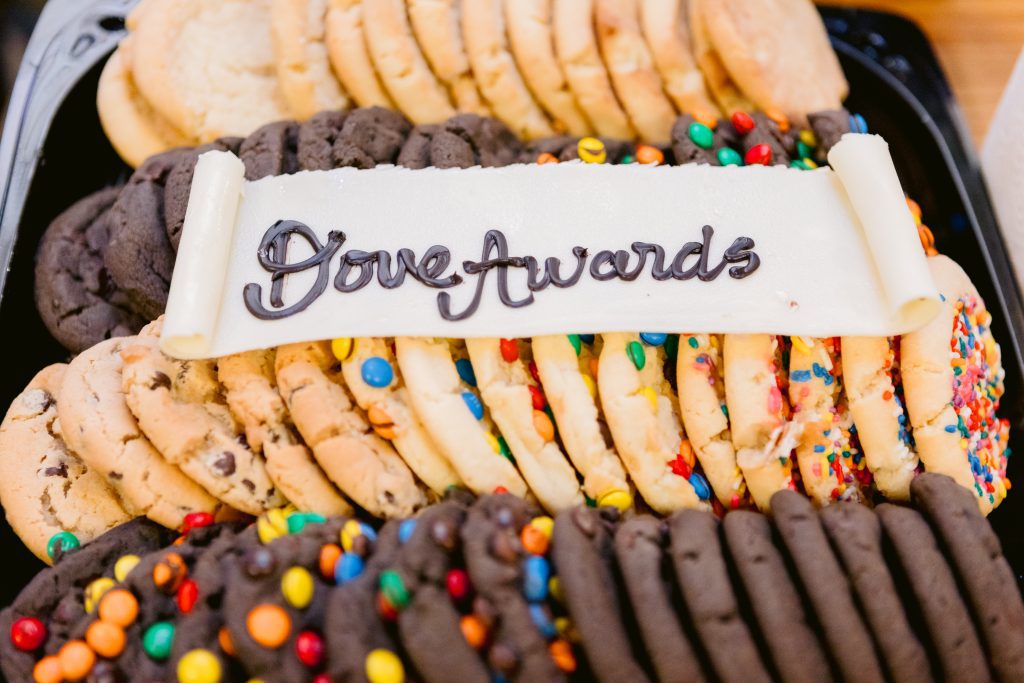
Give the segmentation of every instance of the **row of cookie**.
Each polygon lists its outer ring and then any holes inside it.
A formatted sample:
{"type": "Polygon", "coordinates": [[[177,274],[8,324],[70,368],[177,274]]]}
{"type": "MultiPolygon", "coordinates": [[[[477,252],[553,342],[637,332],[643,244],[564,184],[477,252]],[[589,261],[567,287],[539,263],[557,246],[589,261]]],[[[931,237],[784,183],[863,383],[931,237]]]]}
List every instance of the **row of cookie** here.
{"type": "Polygon", "coordinates": [[[47,368],[15,401],[0,428],[0,495],[14,529],[39,557],[67,531],[85,540],[134,515],[145,515],[173,529],[191,511],[217,512],[222,504],[254,515],[286,498],[303,509],[329,515],[349,510],[349,500],[377,517],[401,517],[455,485],[480,494],[498,490],[534,497],[554,512],[588,499],[625,510],[634,506],[634,487],[648,507],[665,514],[684,507],[768,508],[776,490],[803,490],[820,506],[839,500],[907,499],[911,482],[921,468],[949,475],[974,494],[985,513],[1000,503],[1007,494],[1008,422],[998,417],[1003,374],[987,311],[960,267],[940,255],[928,260],[944,298],[944,311],[932,324],[899,340],[779,338],[767,335],[672,335],[659,333],[545,336],[526,340],[498,339],[361,338],[298,344],[200,362],[175,361],[158,351],[159,321],[135,337],[111,339],[83,352],[66,368],[47,368]]]}
{"type": "Polygon", "coordinates": [[[320,110],[346,108],[350,104],[396,108],[416,124],[437,124],[458,113],[493,114],[523,138],[536,139],[557,134],[594,135],[667,144],[676,112],[692,114],[707,124],[720,114],[757,107],[802,121],[812,111],[839,108],[848,88],[819,16],[809,0],[750,4],[751,0],[519,0],[461,2],[418,0],[235,0],[211,4],[196,0],[144,0],[127,18],[129,32],[106,65],[99,84],[98,108],[105,131],[120,154],[134,167],[151,155],[176,146],[209,142],[223,136],[246,136],[264,124],[291,116],[303,122],[320,110]]]}
{"type": "Polygon", "coordinates": [[[2,662],[8,680],[152,680],[209,683],[239,680],[400,682],[406,680],[852,681],[1017,681],[1024,673],[1024,608],[1013,572],[970,495],[944,476],[925,474],[913,483],[914,509],[885,504],[873,511],[851,502],[816,512],[806,498],[788,490],[775,494],[773,520],[749,510],[727,513],[721,523],[707,511],[684,510],[663,521],[642,514],[622,522],[616,508],[573,507],[550,518],[513,495],[452,496],[409,519],[389,522],[378,530],[353,519],[272,510],[247,528],[195,514],[181,539],[166,547],[167,535],[140,521],[123,525],[43,571],[0,616],[2,662]]]}
{"type": "Polygon", "coordinates": [[[400,114],[377,107],[348,112],[322,112],[301,125],[289,121],[266,125],[244,140],[226,139],[198,147],[173,150],[148,159],[123,188],[101,191],[75,204],[52,223],[39,245],[35,289],[37,309],[50,332],[67,348],[76,353],[112,336],[132,334],[163,312],[196,161],[201,153],[214,149],[235,151],[244,162],[248,180],[306,170],[327,170],[344,166],[364,168],[395,163],[412,168],[490,166],[583,158],[589,162],[694,163],[733,164],[795,164],[806,169],[823,161],[824,155],[844,132],[867,130],[862,118],[840,110],[812,114],[812,129],[800,130],[762,115],[740,113],[710,129],[689,116],[676,119],[670,145],[660,148],[607,139],[548,138],[524,145],[498,119],[460,114],[437,126],[413,126],[400,114]]]}

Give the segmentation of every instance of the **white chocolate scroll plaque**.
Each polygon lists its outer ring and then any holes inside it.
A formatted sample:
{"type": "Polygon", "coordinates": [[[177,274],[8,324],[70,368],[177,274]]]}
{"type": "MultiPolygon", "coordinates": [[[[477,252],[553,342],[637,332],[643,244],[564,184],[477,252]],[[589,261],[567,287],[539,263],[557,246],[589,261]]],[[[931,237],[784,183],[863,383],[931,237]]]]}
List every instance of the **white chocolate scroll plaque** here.
{"type": "Polygon", "coordinates": [[[829,154],[833,170],[798,171],[789,168],[559,164],[460,169],[347,168],[244,181],[242,163],[229,152],[208,152],[197,166],[169,298],[161,344],[165,352],[179,358],[205,358],[299,341],[358,336],[524,337],[542,334],[627,331],[757,333],[821,336],[901,334],[924,325],[937,313],[939,301],[885,141],[875,135],[847,135],[829,154]]]}

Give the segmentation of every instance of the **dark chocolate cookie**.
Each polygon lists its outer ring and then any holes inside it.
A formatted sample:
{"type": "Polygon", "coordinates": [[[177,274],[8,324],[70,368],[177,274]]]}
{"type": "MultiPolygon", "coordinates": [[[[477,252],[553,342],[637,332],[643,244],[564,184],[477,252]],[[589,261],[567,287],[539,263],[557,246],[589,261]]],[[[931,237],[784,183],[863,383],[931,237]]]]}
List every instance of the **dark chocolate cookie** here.
{"type": "Polygon", "coordinates": [[[851,131],[851,115],[847,110],[827,110],[808,114],[808,121],[817,140],[819,149],[825,154],[836,144],[840,141],[843,135],[851,131]]]}
{"type": "Polygon", "coordinates": [[[57,217],[46,230],[37,250],[35,272],[35,301],[42,320],[52,335],[69,351],[76,353],[110,337],[135,334],[147,321],[132,310],[128,297],[119,290],[109,275],[104,262],[104,254],[110,241],[109,210],[120,194],[120,186],[99,191],[77,202],[57,217]]]}
{"type": "Polygon", "coordinates": [[[979,509],[972,493],[944,475],[925,473],[915,478],[911,485],[912,501],[928,519],[964,589],[966,601],[979,627],[996,678],[1003,681],[1024,681],[1024,604],[1014,573],[1002,553],[999,539],[979,509]]]}
{"type": "Polygon", "coordinates": [[[105,253],[105,265],[115,283],[128,297],[136,311],[149,319],[155,319],[164,312],[174,264],[174,253],[167,235],[164,206],[165,184],[169,175],[179,161],[189,154],[189,149],[176,149],[153,156],[135,171],[113,206],[110,218],[110,242],[105,253]]]}
{"type": "Polygon", "coordinates": [[[407,520],[403,522],[390,522],[383,527],[374,543],[365,542],[355,543],[348,550],[338,547],[334,553],[340,553],[330,569],[337,585],[329,594],[324,625],[324,631],[327,659],[327,673],[332,681],[347,681],[353,683],[369,683],[368,669],[375,658],[393,664],[401,664],[400,647],[390,630],[378,615],[376,601],[380,572],[394,563],[400,546],[400,529],[403,536],[416,521],[407,520]]]}
{"type": "MultiPolygon", "coordinates": [[[[225,623],[238,659],[251,677],[268,681],[284,681],[299,683],[312,680],[322,669],[324,662],[323,628],[328,593],[333,583],[319,572],[319,561],[323,548],[335,542],[349,519],[333,518],[324,523],[307,523],[301,531],[276,538],[265,546],[251,545],[247,551],[228,563],[222,609],[225,623]]],[[[372,542],[372,530],[365,526],[368,542],[372,542]]]]}
{"type": "Polygon", "coordinates": [[[237,534],[224,534],[217,538],[199,558],[190,574],[190,578],[195,582],[197,598],[190,610],[178,618],[167,670],[178,675],[177,680],[200,680],[188,676],[197,669],[216,670],[223,681],[246,680],[243,668],[234,655],[234,647],[225,625],[221,606],[227,579],[226,571],[232,562],[252,548],[260,545],[256,525],[252,525],[237,534]]]}
{"type": "Polygon", "coordinates": [[[423,124],[413,127],[403,145],[396,162],[400,166],[412,169],[422,169],[431,165],[431,144],[434,136],[441,127],[436,124],[423,124]]]}
{"type": "Polygon", "coordinates": [[[773,664],[776,675],[787,681],[824,681],[832,678],[828,659],[808,617],[798,591],[789,575],[784,559],[773,542],[771,525],[767,517],[757,512],[738,510],[726,515],[722,524],[724,541],[763,641],[773,664]]]}
{"type": "Polygon", "coordinates": [[[20,592],[11,605],[0,613],[0,666],[7,681],[31,681],[33,668],[40,657],[54,654],[66,642],[73,627],[85,614],[86,588],[98,579],[114,577],[116,567],[123,571],[135,557],[146,555],[171,542],[173,533],[142,517],[115,528],[82,547],[61,556],[54,566],[43,570],[20,592]],[[118,565],[118,559],[129,557],[129,563],[118,565]]]}
{"type": "Polygon", "coordinates": [[[912,614],[922,623],[930,638],[930,649],[938,678],[951,681],[992,681],[982,648],[967,608],[962,599],[953,573],[943,555],[927,522],[916,510],[883,503],[876,508],[892,558],[891,563],[898,578],[902,578],[908,598],[906,602],[914,608],[912,614]]]}
{"type": "Polygon", "coordinates": [[[545,527],[551,520],[541,515],[525,501],[509,494],[483,496],[470,509],[462,529],[464,554],[470,582],[477,595],[476,600],[486,602],[494,615],[493,624],[489,630],[489,661],[494,669],[499,662],[506,670],[497,669],[506,679],[517,681],[566,681],[566,675],[549,652],[548,641],[557,637],[553,612],[548,604],[551,569],[547,554],[549,545],[545,527]],[[492,656],[496,647],[500,656],[492,656]]]}
{"type": "Polygon", "coordinates": [[[646,650],[659,681],[680,683],[704,680],[704,674],[696,652],[680,621],[679,612],[672,591],[671,566],[665,548],[667,529],[661,521],[648,515],[641,515],[624,522],[615,533],[614,542],[617,560],[634,614],[638,615],[637,622],[646,650]]]}
{"type": "Polygon", "coordinates": [[[334,143],[333,148],[334,167],[372,168],[378,165],[396,163],[403,145],[411,129],[411,125],[400,113],[381,107],[370,107],[354,110],[348,114],[334,143]]]}
{"type": "Polygon", "coordinates": [[[891,680],[927,682],[933,680],[927,654],[912,628],[882,552],[880,523],[878,517],[864,505],[854,502],[840,502],[823,509],[820,514],[821,521],[854,589],[867,625],[874,635],[877,647],[891,680]]]}
{"type": "Polygon", "coordinates": [[[719,521],[709,512],[694,510],[680,510],[669,519],[671,557],[685,606],[717,678],[723,681],[768,681],[771,677],[762,661],[753,637],[740,612],[738,601],[730,583],[729,574],[719,536],[719,521]]]}
{"type": "Polygon", "coordinates": [[[831,548],[818,516],[809,499],[796,491],[782,490],[773,495],[770,502],[776,527],[807,599],[816,617],[824,641],[842,679],[848,681],[883,681],[884,677],[871,636],[857,608],[850,583],[831,548]]]}
{"type": "Polygon", "coordinates": [[[242,138],[225,138],[193,148],[184,154],[168,176],[165,184],[164,197],[164,209],[167,235],[172,248],[177,251],[181,236],[195,169],[199,156],[210,151],[229,151],[237,154],[242,142],[242,138]]]}
{"type": "Polygon", "coordinates": [[[582,642],[582,647],[594,676],[598,681],[647,681],[648,675],[634,656],[616,583],[612,534],[616,508],[595,509],[584,507],[576,507],[557,514],[552,540],[552,553],[568,610],[582,642]]]}
{"type": "Polygon", "coordinates": [[[239,149],[239,156],[245,167],[246,179],[252,181],[267,177],[294,173],[299,170],[298,147],[299,125],[293,121],[279,121],[262,126],[244,140],[239,149]]]}
{"type": "Polygon", "coordinates": [[[334,151],[334,145],[340,133],[347,115],[342,111],[327,111],[319,113],[300,125],[298,133],[298,163],[301,170],[330,170],[335,168],[334,151]]]}
{"type": "Polygon", "coordinates": [[[449,596],[446,584],[449,570],[460,567],[461,540],[459,531],[467,511],[462,503],[446,501],[425,509],[417,518],[416,526],[400,551],[395,564],[381,572],[378,582],[378,608],[386,618],[396,620],[402,643],[420,679],[429,683],[440,683],[448,681],[486,682],[492,680],[487,667],[479,654],[462,634],[460,607],[449,596]]]}

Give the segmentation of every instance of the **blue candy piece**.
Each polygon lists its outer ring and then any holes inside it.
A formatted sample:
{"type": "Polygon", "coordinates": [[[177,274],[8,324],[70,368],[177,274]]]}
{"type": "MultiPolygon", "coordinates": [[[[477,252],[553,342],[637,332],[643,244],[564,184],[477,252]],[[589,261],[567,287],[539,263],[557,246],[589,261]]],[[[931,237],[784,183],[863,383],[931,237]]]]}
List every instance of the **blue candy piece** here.
{"type": "Polygon", "coordinates": [[[361,367],[361,374],[365,383],[373,387],[380,388],[387,387],[393,381],[394,373],[390,363],[386,359],[375,356],[369,358],[364,361],[361,367]]]}
{"type": "Polygon", "coordinates": [[[539,604],[531,604],[529,607],[531,618],[538,629],[544,637],[550,639],[557,636],[557,629],[543,606],[539,604]]]}
{"type": "Polygon", "coordinates": [[[696,472],[693,472],[689,480],[699,498],[703,501],[709,500],[711,494],[709,485],[702,475],[696,472]]]}
{"type": "Polygon", "coordinates": [[[416,526],[416,519],[408,519],[401,522],[399,529],[399,540],[401,544],[406,543],[409,539],[414,531],[416,526]]]}
{"type": "Polygon", "coordinates": [[[850,126],[851,132],[864,134],[868,133],[868,126],[863,116],[859,113],[855,113],[850,116],[850,126]]]}
{"type": "Polygon", "coordinates": [[[595,340],[595,334],[579,334],[578,336],[583,343],[589,346],[593,344],[595,340]]]}
{"type": "Polygon", "coordinates": [[[472,387],[477,387],[477,381],[473,367],[471,363],[468,359],[458,359],[455,363],[458,374],[461,380],[472,387]]]}
{"type": "Polygon", "coordinates": [[[548,587],[550,576],[550,565],[544,556],[532,555],[523,561],[523,589],[524,595],[529,602],[540,602],[546,599],[548,592],[548,587]]]}
{"type": "Polygon", "coordinates": [[[666,342],[668,335],[664,333],[653,333],[648,332],[639,334],[642,341],[651,346],[661,346],[666,342]]]}
{"type": "Polygon", "coordinates": [[[484,412],[483,406],[479,398],[472,392],[467,391],[462,392],[462,398],[471,412],[477,420],[483,420],[484,412]]]}
{"type": "Polygon", "coordinates": [[[360,576],[364,570],[364,562],[361,556],[357,554],[349,552],[344,552],[335,564],[335,580],[338,585],[341,585],[351,581],[360,576]]]}

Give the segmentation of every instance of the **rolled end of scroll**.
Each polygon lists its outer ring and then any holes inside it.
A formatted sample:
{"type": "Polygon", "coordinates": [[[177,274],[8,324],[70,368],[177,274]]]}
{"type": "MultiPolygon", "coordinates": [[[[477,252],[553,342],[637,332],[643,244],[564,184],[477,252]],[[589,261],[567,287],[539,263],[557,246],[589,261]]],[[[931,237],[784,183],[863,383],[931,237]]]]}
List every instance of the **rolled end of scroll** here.
{"type": "Polygon", "coordinates": [[[183,359],[210,358],[210,349],[216,333],[230,254],[244,183],[244,164],[231,152],[211,151],[200,156],[196,167],[170,289],[160,346],[170,356],[183,359]]]}
{"type": "Polygon", "coordinates": [[[858,219],[891,310],[896,317],[893,326],[903,332],[914,331],[930,321],[939,311],[939,293],[932,279],[913,218],[909,210],[887,143],[878,135],[846,134],[828,155],[828,161],[837,174],[858,219]]]}

